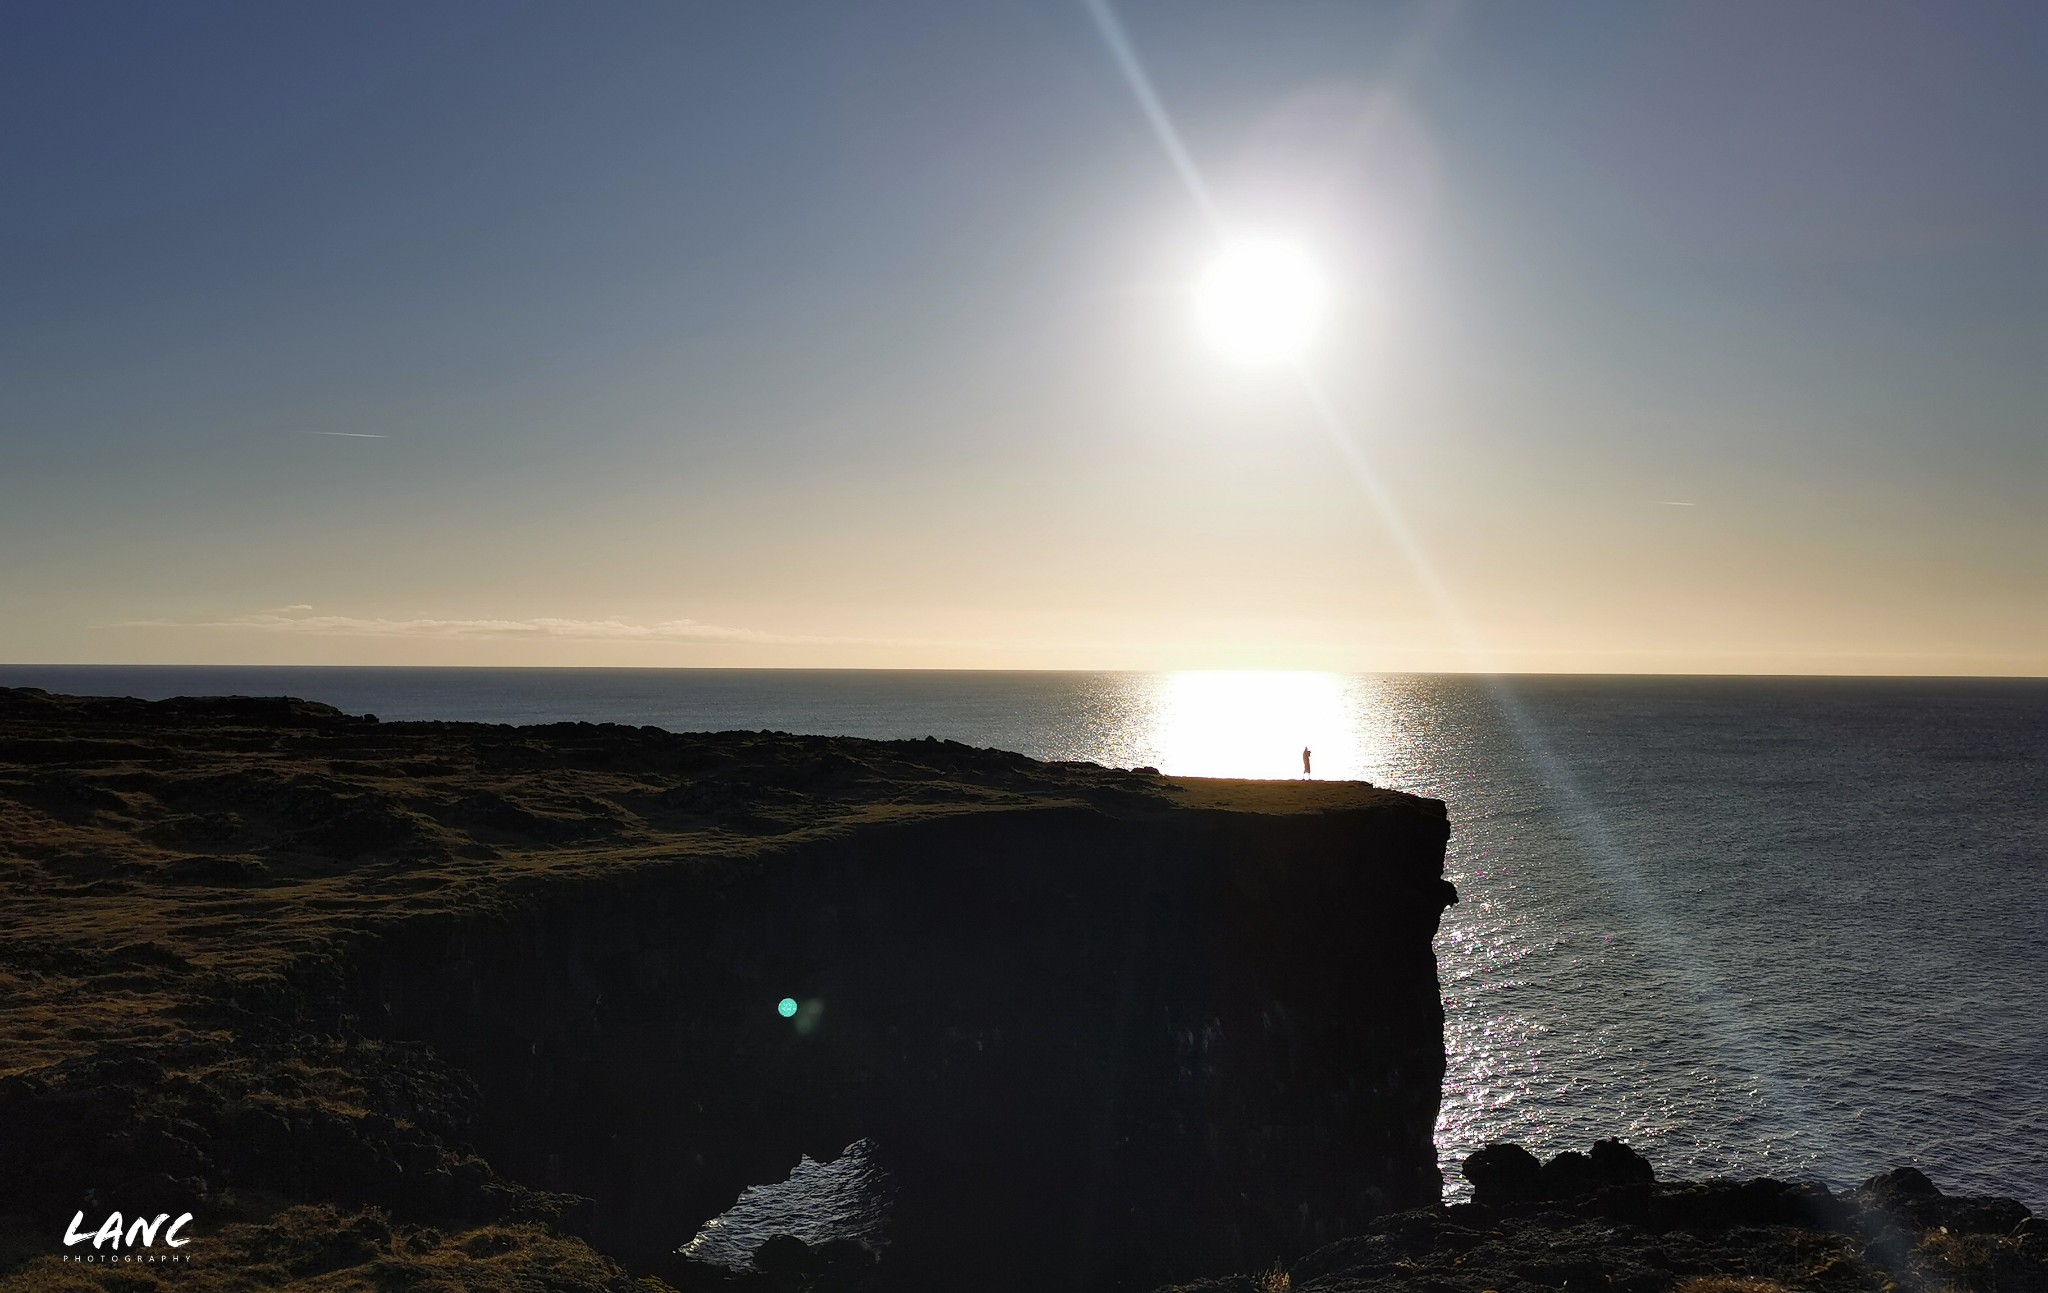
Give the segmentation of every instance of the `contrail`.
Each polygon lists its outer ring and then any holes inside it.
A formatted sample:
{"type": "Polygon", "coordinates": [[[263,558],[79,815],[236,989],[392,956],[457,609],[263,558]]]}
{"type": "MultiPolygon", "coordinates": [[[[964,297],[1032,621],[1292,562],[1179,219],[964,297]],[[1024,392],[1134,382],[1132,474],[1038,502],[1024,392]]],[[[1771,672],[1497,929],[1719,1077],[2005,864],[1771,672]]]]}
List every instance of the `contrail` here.
{"type": "Polygon", "coordinates": [[[1657,505],[1680,507],[1693,507],[1698,505],[1693,502],[1668,500],[1651,500],[1657,505]]]}
{"type": "Polygon", "coordinates": [[[312,431],[303,433],[309,434],[336,437],[385,439],[389,436],[382,434],[342,432],[338,431],[312,431]]]}

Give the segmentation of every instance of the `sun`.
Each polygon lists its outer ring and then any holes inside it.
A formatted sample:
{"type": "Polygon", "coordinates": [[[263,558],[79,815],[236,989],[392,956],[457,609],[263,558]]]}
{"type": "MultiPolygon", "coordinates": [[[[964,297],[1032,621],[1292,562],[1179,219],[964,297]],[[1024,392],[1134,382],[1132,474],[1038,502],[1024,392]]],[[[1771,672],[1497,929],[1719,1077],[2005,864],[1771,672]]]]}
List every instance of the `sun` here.
{"type": "Polygon", "coordinates": [[[1224,359],[1247,366],[1269,366],[1296,360],[1308,349],[1323,321],[1328,299],[1324,280],[1315,262],[1299,245],[1281,239],[1244,239],[1221,246],[1197,282],[1194,293],[1195,324],[1202,338],[1224,359]]]}

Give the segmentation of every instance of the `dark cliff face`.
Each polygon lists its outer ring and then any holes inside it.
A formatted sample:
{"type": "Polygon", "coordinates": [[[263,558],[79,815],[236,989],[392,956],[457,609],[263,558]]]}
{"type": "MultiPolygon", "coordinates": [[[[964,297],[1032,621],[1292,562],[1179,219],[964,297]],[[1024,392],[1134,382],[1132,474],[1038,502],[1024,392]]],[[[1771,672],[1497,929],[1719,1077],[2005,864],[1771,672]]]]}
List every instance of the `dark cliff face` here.
{"type": "Polygon", "coordinates": [[[1442,1014],[1430,941],[1448,889],[1435,876],[1443,832],[1429,817],[1376,822],[1372,814],[1259,819],[1204,812],[1138,822],[1071,808],[877,826],[722,869],[673,869],[555,899],[505,919],[413,929],[360,961],[355,1012],[400,1036],[423,1038],[479,1081],[485,1112],[478,1145],[501,1173],[597,1200],[592,1232],[606,1249],[647,1257],[673,1246],[750,1184],[780,1178],[804,1152],[823,1159],[857,1138],[873,1138],[899,1187],[891,1263],[990,1285],[987,1254],[1010,1251],[1016,1282],[1108,1286],[1297,1255],[1379,1213],[1436,1201],[1441,1192],[1432,1137],[1443,1075],[1442,1014]],[[783,996],[803,1004],[794,1021],[774,1009],[783,996]]]}
{"type": "Polygon", "coordinates": [[[1440,879],[1446,830],[1441,804],[1355,785],[1189,781],[1029,760],[940,742],[875,743],[739,733],[695,737],[628,728],[380,724],[300,702],[124,702],[0,692],[0,849],[7,857],[0,962],[16,992],[0,1003],[0,1150],[40,1167],[0,1188],[0,1228],[38,1234],[80,1198],[152,1198],[220,1219],[216,1247],[282,1244],[278,1207],[372,1209],[393,1223],[455,1228],[524,1219],[528,1229],[489,1244],[590,1243],[647,1270],[741,1191],[865,1136],[875,1141],[898,1189],[886,1276],[900,1287],[1130,1287],[1292,1258],[1385,1212],[1438,1200],[1433,1130],[1443,1073],[1442,1012],[1430,942],[1452,890],[1440,879]]]}

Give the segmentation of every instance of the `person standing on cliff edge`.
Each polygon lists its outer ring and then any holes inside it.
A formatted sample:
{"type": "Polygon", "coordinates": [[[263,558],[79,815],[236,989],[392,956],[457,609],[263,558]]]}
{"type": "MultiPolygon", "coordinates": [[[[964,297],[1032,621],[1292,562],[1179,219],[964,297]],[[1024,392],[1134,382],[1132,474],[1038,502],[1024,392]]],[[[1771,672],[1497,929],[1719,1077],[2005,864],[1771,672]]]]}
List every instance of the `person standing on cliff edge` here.
{"type": "Polygon", "coordinates": [[[1311,776],[1311,750],[1305,746],[1302,752],[1302,762],[1303,772],[1302,774],[1305,779],[1311,776]]]}

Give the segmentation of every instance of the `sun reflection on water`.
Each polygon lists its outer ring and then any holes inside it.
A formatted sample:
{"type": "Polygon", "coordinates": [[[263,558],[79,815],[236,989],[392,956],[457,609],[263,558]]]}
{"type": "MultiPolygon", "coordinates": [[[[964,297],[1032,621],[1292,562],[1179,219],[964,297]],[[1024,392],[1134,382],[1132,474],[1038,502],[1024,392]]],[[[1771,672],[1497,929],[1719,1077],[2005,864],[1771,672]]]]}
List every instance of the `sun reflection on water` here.
{"type": "Polygon", "coordinates": [[[1372,680],[1335,673],[1274,671],[1188,671],[1153,676],[1142,741],[1150,763],[1174,775],[1276,779],[1302,776],[1301,751],[1311,749],[1313,776],[1324,779],[1370,779],[1385,763],[1388,732],[1371,690],[1372,680]]]}

